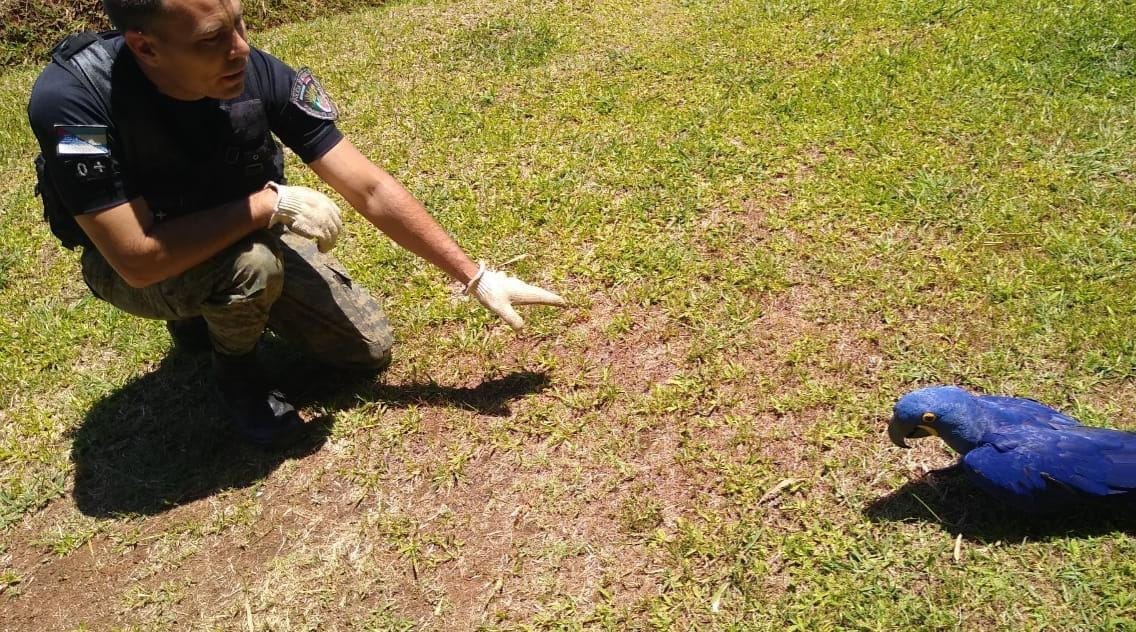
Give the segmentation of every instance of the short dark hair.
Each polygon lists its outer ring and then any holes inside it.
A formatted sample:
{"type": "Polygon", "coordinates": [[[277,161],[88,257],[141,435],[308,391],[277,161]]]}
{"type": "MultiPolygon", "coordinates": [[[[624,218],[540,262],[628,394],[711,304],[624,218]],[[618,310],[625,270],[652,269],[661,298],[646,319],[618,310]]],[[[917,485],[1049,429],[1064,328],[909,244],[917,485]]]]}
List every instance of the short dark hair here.
{"type": "Polygon", "coordinates": [[[160,14],[163,8],[163,0],[103,0],[104,9],[115,28],[121,31],[145,29],[150,26],[155,18],[160,14]]]}

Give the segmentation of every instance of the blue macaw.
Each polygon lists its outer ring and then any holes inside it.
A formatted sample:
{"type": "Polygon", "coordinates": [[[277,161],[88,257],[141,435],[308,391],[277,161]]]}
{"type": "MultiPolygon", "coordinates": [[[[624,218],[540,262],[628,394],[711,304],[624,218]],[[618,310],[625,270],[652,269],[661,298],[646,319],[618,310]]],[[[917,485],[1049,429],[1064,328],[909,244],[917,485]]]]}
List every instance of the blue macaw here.
{"type": "Polygon", "coordinates": [[[1094,498],[1111,501],[1136,499],[1136,433],[1080,425],[1078,421],[1034,400],[999,396],[975,396],[958,387],[938,386],[916,390],[903,396],[895,405],[888,431],[889,439],[899,447],[908,447],[904,440],[936,435],[962,456],[960,465],[981,488],[1017,508],[1034,512],[1054,511],[1080,500],[1094,498]]]}

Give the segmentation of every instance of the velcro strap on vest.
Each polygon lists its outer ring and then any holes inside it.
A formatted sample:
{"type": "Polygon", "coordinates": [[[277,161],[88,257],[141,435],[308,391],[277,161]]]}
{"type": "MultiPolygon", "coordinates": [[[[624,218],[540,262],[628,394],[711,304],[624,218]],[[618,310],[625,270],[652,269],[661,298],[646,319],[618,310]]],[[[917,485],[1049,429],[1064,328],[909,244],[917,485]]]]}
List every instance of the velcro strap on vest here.
{"type": "Polygon", "coordinates": [[[52,53],[53,61],[87,84],[102,101],[108,113],[110,110],[111,78],[114,59],[110,47],[106,44],[107,38],[115,35],[114,31],[99,33],[85,31],[66,38],[57,45],[52,53]]]}

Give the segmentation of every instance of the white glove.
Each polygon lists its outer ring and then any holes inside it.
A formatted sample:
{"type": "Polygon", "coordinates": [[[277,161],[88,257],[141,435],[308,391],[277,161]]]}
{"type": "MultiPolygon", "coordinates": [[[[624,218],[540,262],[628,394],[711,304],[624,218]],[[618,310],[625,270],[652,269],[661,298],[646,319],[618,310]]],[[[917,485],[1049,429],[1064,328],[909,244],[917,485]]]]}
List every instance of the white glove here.
{"type": "Polygon", "coordinates": [[[299,186],[286,186],[270,181],[266,186],[274,190],[278,196],[269,225],[283,224],[296,234],[315,241],[320,252],[328,252],[335,246],[342,224],[341,214],[337,205],[325,195],[313,189],[299,186]]]}
{"type": "Polygon", "coordinates": [[[527,284],[512,276],[490,269],[482,261],[478,272],[466,287],[466,293],[475,297],[483,305],[508,323],[516,332],[523,328],[524,322],[514,309],[512,305],[523,305],[536,304],[566,307],[568,302],[556,294],[538,287],[527,284]]]}

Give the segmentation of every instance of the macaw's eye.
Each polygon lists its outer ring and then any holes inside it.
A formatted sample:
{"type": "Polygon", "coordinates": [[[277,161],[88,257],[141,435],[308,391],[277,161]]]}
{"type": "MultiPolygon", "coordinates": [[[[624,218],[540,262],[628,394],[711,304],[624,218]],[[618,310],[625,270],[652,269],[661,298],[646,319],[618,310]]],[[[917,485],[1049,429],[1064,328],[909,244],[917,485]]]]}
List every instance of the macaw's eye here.
{"type": "Polygon", "coordinates": [[[928,424],[933,423],[937,420],[937,416],[932,412],[925,412],[922,417],[922,421],[928,424]]]}

